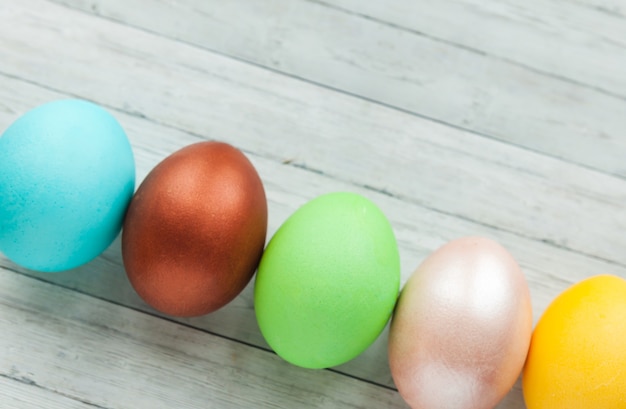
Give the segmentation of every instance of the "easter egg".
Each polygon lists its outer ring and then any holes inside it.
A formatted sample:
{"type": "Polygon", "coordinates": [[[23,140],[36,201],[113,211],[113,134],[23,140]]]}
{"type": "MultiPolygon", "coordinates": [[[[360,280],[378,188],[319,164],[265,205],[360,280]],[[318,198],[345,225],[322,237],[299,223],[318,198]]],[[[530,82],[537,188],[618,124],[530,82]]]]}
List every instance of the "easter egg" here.
{"type": "Polygon", "coordinates": [[[95,104],[79,100],[59,100],[42,105],[21,116],[0,137],[0,250],[12,261],[27,268],[47,272],[71,269],[92,260],[108,247],[120,231],[124,215],[134,190],[135,178],[134,158],[126,134],[113,116],[95,104]]]}
{"type": "Polygon", "coordinates": [[[366,198],[352,193],[330,193],[308,202],[287,219],[272,238],[261,260],[255,286],[255,310],[259,326],[264,337],[277,354],[292,364],[307,368],[324,368],[341,364],[360,354],[376,339],[388,321],[398,295],[400,275],[399,254],[395,238],[390,224],[379,208],[366,198]]]}
{"type": "Polygon", "coordinates": [[[546,309],[534,330],[529,353],[522,377],[524,398],[528,409],[626,409],[626,322],[626,279],[609,275],[600,275],[582,281],[561,293],[546,309]]]}
{"type": "Polygon", "coordinates": [[[510,390],[521,372],[528,350],[532,326],[532,315],[529,290],[522,272],[513,257],[499,244],[489,239],[477,237],[468,237],[453,241],[441,247],[427,258],[411,276],[402,291],[391,324],[389,340],[389,359],[392,376],[401,395],[413,409],[446,409],[453,408],[476,409],[492,409],[510,390]]]}
{"type": "Polygon", "coordinates": [[[122,251],[124,264],[130,281],[137,293],[152,307],[167,314],[177,316],[197,316],[212,312],[228,303],[240,293],[254,274],[264,247],[267,225],[267,202],[262,182],[254,167],[241,151],[227,144],[218,142],[201,142],[183,148],[164,159],[147,176],[138,189],[128,209],[122,237],[122,251]]]}

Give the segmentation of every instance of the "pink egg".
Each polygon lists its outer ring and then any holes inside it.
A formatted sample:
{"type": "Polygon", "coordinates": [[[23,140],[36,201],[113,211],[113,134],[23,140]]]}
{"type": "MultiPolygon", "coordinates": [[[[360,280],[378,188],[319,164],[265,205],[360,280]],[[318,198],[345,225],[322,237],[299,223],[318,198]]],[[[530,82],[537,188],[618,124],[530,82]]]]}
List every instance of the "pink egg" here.
{"type": "Polygon", "coordinates": [[[482,409],[493,408],[509,391],[520,374],[528,352],[532,328],[532,313],[529,289],[520,267],[507,250],[493,240],[477,237],[469,237],[453,241],[440,248],[426,259],[407,282],[398,301],[391,326],[389,342],[389,360],[394,381],[402,396],[413,409],[482,409]]]}

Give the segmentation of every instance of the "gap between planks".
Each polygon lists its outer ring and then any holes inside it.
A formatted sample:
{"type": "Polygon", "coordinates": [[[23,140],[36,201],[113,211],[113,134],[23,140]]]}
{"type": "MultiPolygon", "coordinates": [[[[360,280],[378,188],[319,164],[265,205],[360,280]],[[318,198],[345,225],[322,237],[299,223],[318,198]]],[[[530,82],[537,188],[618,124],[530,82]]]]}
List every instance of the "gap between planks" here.
{"type": "MultiPolygon", "coordinates": [[[[390,26],[382,38],[399,48],[396,55],[372,41],[362,43],[343,32],[323,36],[325,29],[337,31],[335,27],[311,27],[311,15],[327,20],[334,16],[338,27],[346,25],[360,32],[379,32],[376,26],[389,21],[378,22],[368,15],[354,10],[371,6],[376,10],[375,2],[352,4],[350,8],[339,8],[353,14],[338,20],[334,14],[345,14],[323,2],[301,0],[290,8],[268,0],[255,2],[256,10],[265,15],[255,16],[250,2],[229,2],[228,7],[218,6],[211,8],[211,3],[198,3],[195,7],[158,1],[135,0],[137,7],[128,7],[125,1],[50,0],[58,3],[153,33],[200,47],[204,49],[378,104],[455,127],[488,138],[505,141],[511,144],[622,178],[626,177],[626,169],[621,159],[626,153],[626,144],[621,135],[626,122],[626,97],[612,101],[604,87],[598,87],[576,78],[565,84],[561,74],[553,70],[552,77],[541,74],[548,70],[534,68],[526,74],[518,70],[529,64],[512,65],[506,57],[501,60],[471,46],[473,55],[460,56],[468,50],[441,43],[439,47],[424,43],[435,39],[408,40],[398,33],[401,29],[390,26]],[[440,89],[427,83],[434,82],[445,89],[448,78],[459,83],[448,98],[439,98],[440,89]],[[273,21],[270,13],[275,10],[286,15],[285,27],[269,22],[259,23],[255,19],[273,21]],[[275,33],[282,30],[306,43],[307,52],[303,54],[294,42],[275,33]],[[435,57],[437,53],[448,55],[450,60],[460,59],[453,70],[435,57]],[[417,76],[433,77],[424,84],[414,84],[406,78],[417,76]],[[427,62],[423,67],[409,49],[418,49],[427,62]],[[195,31],[180,29],[177,16],[193,26],[195,31]],[[268,45],[258,41],[259,33],[269,36],[276,45],[268,45]],[[156,18],[146,18],[146,14],[135,11],[150,8],[156,9],[156,18]],[[397,59],[400,52],[408,62],[394,65],[384,61],[397,59]],[[309,47],[320,55],[314,62],[308,55],[309,47]],[[374,48],[381,57],[374,61],[369,47],[374,48]],[[345,83],[336,81],[332,75],[350,79],[345,83]],[[311,4],[307,10],[293,11],[303,4],[311,4]],[[479,67],[473,72],[455,67],[479,67]],[[353,20],[370,18],[357,25],[353,20]],[[352,48],[353,55],[342,55],[352,48]],[[159,12],[168,18],[159,20],[159,12]],[[320,8],[335,12],[321,13],[320,8]]],[[[547,57],[547,65],[579,66],[547,57]]],[[[596,52],[574,42],[565,44],[581,52],[596,52]]],[[[617,59],[623,53],[607,51],[604,55],[617,59]]],[[[598,58],[581,57],[583,63],[590,64],[598,58]]],[[[610,70],[597,68],[596,75],[604,75],[610,70]]],[[[620,81],[622,75],[616,75],[611,80],[620,81]]],[[[339,4],[350,4],[350,0],[341,0],[339,4]]],[[[626,67],[626,53],[621,63],[626,67]]],[[[561,5],[567,9],[578,5],[561,5]]],[[[527,41],[532,45],[539,41],[527,41]]]]}
{"type": "MultiPolygon", "coordinates": [[[[495,238],[506,246],[520,262],[529,280],[536,319],[551,299],[567,285],[584,277],[590,272],[611,272],[622,276],[626,275],[623,267],[602,262],[568,251],[556,249],[544,243],[531,241],[503,232],[433,212],[388,196],[351,188],[347,183],[286,165],[276,161],[252,154],[251,159],[264,181],[270,202],[270,225],[268,235],[272,234],[283,220],[309,198],[333,190],[355,190],[370,197],[385,211],[394,227],[402,255],[402,283],[427,254],[448,240],[465,235],[480,234],[495,238]],[[302,186],[307,186],[307,192],[302,192],[302,186]]],[[[150,310],[134,293],[124,275],[119,246],[117,242],[104,255],[88,265],[67,274],[44,275],[18,270],[24,273],[60,283],[65,287],[96,295],[144,311],[150,310]]],[[[143,118],[121,113],[118,118],[129,134],[137,160],[138,182],[164,156],[185,145],[198,141],[197,137],[181,131],[174,131],[143,118]]],[[[219,329],[219,334],[267,347],[257,329],[253,311],[252,283],[243,293],[224,309],[208,316],[185,322],[195,327],[219,329]]],[[[392,382],[388,371],[386,357],[386,332],[363,355],[337,370],[391,386],[392,382]]],[[[21,111],[34,104],[59,97],[60,95],[14,80],[1,81],[0,92],[6,92],[2,99],[12,108],[21,111]]],[[[10,114],[0,113],[1,121],[7,121],[10,114]]]]}
{"type": "MultiPolygon", "coordinates": [[[[620,242],[624,238],[616,233],[615,226],[625,224],[622,215],[612,209],[624,201],[624,181],[586,172],[576,166],[559,165],[542,156],[500,145],[495,142],[487,143],[458,131],[363,102],[358,104],[354,100],[294,81],[266,75],[201,53],[169,44],[164,40],[158,45],[176,49],[172,54],[194,54],[196,59],[216,66],[219,77],[189,70],[187,61],[179,61],[180,67],[172,66],[169,61],[163,68],[168,77],[182,75],[181,82],[196,79],[209,86],[217,99],[223,98],[226,104],[247,104],[245,108],[254,110],[251,123],[240,122],[234,131],[244,138],[254,137],[260,140],[236,143],[245,150],[273,157],[296,157],[307,154],[316,162],[315,168],[305,163],[308,170],[322,169],[325,174],[392,194],[426,207],[550,243],[613,262],[624,263],[620,242]],[[324,139],[335,136],[353,151],[349,156],[393,167],[383,170],[391,173],[383,182],[376,166],[356,170],[345,166],[361,166],[355,162],[347,162],[346,150],[327,151],[324,139]],[[233,95],[233,77],[225,78],[222,69],[241,71],[242,76],[260,75],[259,81],[271,82],[274,91],[259,96],[259,88],[237,88],[237,95],[233,95]],[[316,111],[314,117],[297,115],[305,102],[291,91],[275,100],[276,93],[284,94],[292,86],[305,99],[324,98],[325,105],[331,105],[337,112],[316,111]],[[381,153],[367,151],[353,136],[345,135],[346,131],[362,135],[375,132],[380,136],[373,141],[380,145],[381,153]],[[500,208],[484,202],[482,198],[497,193],[515,198],[522,192],[534,193],[506,203],[514,208],[500,208]],[[289,135],[308,138],[319,137],[319,145],[305,152],[304,146],[292,146],[278,138],[289,135]],[[573,200],[582,203],[580,208],[595,215],[593,222],[586,225],[587,235],[579,236],[580,223],[579,210],[573,200]],[[461,149],[488,161],[500,160],[499,166],[472,159],[468,154],[453,157],[454,164],[439,157],[455,150],[461,149]],[[465,179],[454,186],[457,190],[453,200],[433,184],[450,184],[446,176],[465,179]],[[248,106],[258,98],[265,103],[276,103],[268,112],[262,105],[248,106]],[[303,119],[316,122],[304,125],[317,127],[311,136],[311,129],[303,129],[300,123],[303,119]],[[542,232],[533,231],[530,221],[543,223],[542,232]],[[535,168],[547,166],[552,171],[538,175],[535,168]],[[366,110],[370,118],[356,119],[355,114],[366,110]],[[528,178],[520,172],[520,167],[541,179],[528,178]],[[567,176],[563,181],[554,179],[553,170],[567,176]],[[423,155],[411,158],[405,155],[414,149],[423,155]],[[354,128],[339,129],[334,125],[340,122],[354,128]],[[406,146],[389,142],[398,137],[406,146]],[[216,85],[229,87],[222,95],[216,85]],[[460,174],[455,166],[461,164],[466,172],[460,174]],[[511,162],[518,162],[516,169],[507,169],[511,162]],[[425,188],[432,196],[421,195],[425,188]],[[354,180],[356,174],[362,175],[362,179],[354,180]],[[592,235],[605,240],[589,239],[592,235]],[[573,216],[578,224],[570,222],[573,216]],[[228,81],[222,85],[215,82],[228,81]]],[[[143,115],[196,134],[206,133],[206,110],[201,113],[193,111],[196,98],[201,98],[202,91],[193,97],[188,106],[177,107],[172,117],[172,105],[159,105],[160,93],[155,91],[167,84],[150,84],[151,71],[142,73],[141,78],[127,79],[123,87],[141,86],[132,94],[154,93],[146,98],[129,101],[106,88],[116,88],[111,84],[92,84],[96,78],[90,77],[47,87],[80,96],[88,96],[96,102],[143,115]]],[[[111,44],[106,42],[107,47],[99,50],[117,61],[127,64],[143,64],[124,50],[111,50],[111,44]]],[[[229,125],[233,112],[222,112],[219,120],[214,111],[211,118],[223,123],[211,123],[211,127],[229,125]]],[[[28,63],[16,62],[26,71],[39,64],[35,57],[46,52],[45,48],[27,55],[36,59],[28,63]]],[[[119,31],[145,42],[150,40],[132,29],[117,25],[119,31]]],[[[48,84],[61,82],[65,77],[55,78],[53,67],[47,67],[48,84]]],[[[38,72],[29,71],[27,80],[37,83],[38,72]]],[[[94,20],[89,27],[109,27],[111,23],[98,24],[94,20]]],[[[89,55],[78,43],[77,55],[89,55]]],[[[116,33],[110,30],[108,40],[115,41],[116,33]]],[[[152,60],[151,72],[162,62],[152,60]]],[[[325,110],[314,102],[310,109],[325,110]]],[[[115,73],[115,65],[102,68],[115,73]]],[[[72,20],[77,30],[81,18],[72,20]]],[[[85,14],[87,22],[98,18],[85,14]]],[[[220,105],[209,110],[220,111],[220,105]]],[[[80,76],[86,72],[73,71],[80,76]]],[[[124,44],[133,39],[126,37],[124,44]]],[[[244,77],[235,76],[239,82],[244,77]]],[[[83,36],[89,37],[89,29],[83,36]]],[[[165,90],[175,94],[176,90],[165,90]]],[[[234,132],[229,129],[223,134],[234,132]]]]}
{"type": "Polygon", "coordinates": [[[229,341],[173,323],[39,281],[0,268],[0,301],[3,305],[0,324],[7,329],[0,341],[0,360],[5,377],[12,377],[79,401],[106,408],[121,408],[220,407],[381,407],[406,407],[397,392],[327,371],[307,371],[284,362],[274,354],[229,341]]]}
{"type": "MultiPolygon", "coordinates": [[[[382,2],[370,2],[366,4],[358,3],[353,0],[339,0],[332,3],[322,0],[301,0],[317,4],[354,16],[416,35],[454,47],[469,51],[478,55],[501,60],[507,63],[533,72],[578,86],[584,87],[615,98],[626,101],[626,95],[611,90],[607,87],[595,85],[589,81],[579,79],[574,76],[569,76],[545,69],[530,65],[534,61],[522,61],[494,52],[480,49],[478,44],[467,45],[461,42],[463,38],[456,38],[452,40],[412,28],[407,24],[412,18],[406,15],[399,16],[392,13],[384,19],[377,15],[381,10],[382,2]],[[406,22],[400,22],[403,16],[406,22]]],[[[462,15],[463,9],[460,7],[454,10],[457,14],[462,15]]],[[[410,4],[406,0],[395,0],[395,4],[401,3],[410,4]]],[[[482,1],[486,9],[493,5],[489,2],[482,1]]],[[[54,1],[76,1],[74,0],[50,0],[54,1]]],[[[483,44],[484,48],[490,44],[483,44]]],[[[575,7],[571,4],[569,8],[575,7]]],[[[538,13],[543,9],[539,8],[538,13]]]]}
{"type": "MultiPolygon", "coordinates": [[[[74,292],[83,296],[111,304],[118,307],[127,309],[159,319],[213,336],[248,347],[276,355],[274,351],[267,346],[261,345],[213,331],[208,328],[191,324],[184,319],[179,318],[162,314],[150,308],[142,308],[138,306],[117,301],[111,297],[107,297],[95,292],[69,286],[63,283],[47,279],[43,277],[38,272],[32,272],[20,271],[18,266],[11,267],[11,262],[4,261],[0,266],[0,270],[4,269],[9,272],[34,280],[66,290],[74,292]]],[[[396,386],[381,383],[365,378],[334,368],[324,368],[320,371],[327,371],[378,387],[398,392],[396,386]]],[[[18,378],[0,374],[0,375],[28,385],[38,386],[36,383],[26,377],[18,378]]]]}
{"type": "Polygon", "coordinates": [[[0,389],[4,393],[0,402],[0,408],[5,409],[93,409],[110,409],[101,406],[82,401],[45,388],[24,377],[16,378],[0,373],[0,389]]]}

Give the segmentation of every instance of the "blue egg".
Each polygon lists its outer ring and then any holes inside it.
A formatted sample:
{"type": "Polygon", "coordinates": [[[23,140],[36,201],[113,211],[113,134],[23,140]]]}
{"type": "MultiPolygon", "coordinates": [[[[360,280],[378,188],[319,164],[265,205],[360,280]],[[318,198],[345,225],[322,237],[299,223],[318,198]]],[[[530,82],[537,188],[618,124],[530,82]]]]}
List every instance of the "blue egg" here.
{"type": "Polygon", "coordinates": [[[119,233],[127,207],[133,194],[135,183],[135,166],[131,147],[125,132],[113,116],[95,104],[79,100],[59,100],[42,105],[28,112],[14,122],[0,138],[0,251],[15,263],[30,269],[47,272],[61,271],[73,268],[92,260],[107,248],[119,233]]]}

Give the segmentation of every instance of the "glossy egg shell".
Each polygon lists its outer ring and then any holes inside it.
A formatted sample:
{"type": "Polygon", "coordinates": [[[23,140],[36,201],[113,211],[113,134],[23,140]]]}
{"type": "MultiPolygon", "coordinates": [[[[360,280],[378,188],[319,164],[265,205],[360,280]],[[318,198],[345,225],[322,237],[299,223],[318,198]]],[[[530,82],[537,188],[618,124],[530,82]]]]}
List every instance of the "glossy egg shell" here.
{"type": "Polygon", "coordinates": [[[112,115],[95,104],[80,100],[58,100],[36,107],[19,118],[0,137],[0,251],[16,263],[30,269],[47,272],[67,270],[86,263],[96,257],[110,245],[121,229],[123,218],[135,188],[135,168],[132,150],[124,130],[112,115]]]}
{"type": "Polygon", "coordinates": [[[211,312],[225,305],[241,292],[253,275],[263,251],[267,226],[267,202],[261,179],[248,159],[237,149],[227,144],[218,142],[202,142],[185,147],[166,158],[153,169],[142,183],[132,200],[125,220],[122,241],[123,260],[130,281],[137,293],[155,309],[174,316],[197,316],[211,312]]]}
{"type": "Polygon", "coordinates": [[[360,354],[378,337],[389,319],[399,292],[400,277],[399,254],[392,228],[385,216],[374,203],[357,194],[339,192],[321,196],[305,204],[286,220],[271,240],[260,264],[255,287],[255,309],[258,322],[264,337],[277,354],[292,364],[308,368],[324,368],[341,364],[360,354]]]}
{"type": "Polygon", "coordinates": [[[626,282],[624,278],[611,275],[598,275],[579,282],[565,290],[555,298],[543,313],[533,332],[530,349],[522,377],[524,398],[527,409],[551,409],[556,408],[579,409],[626,409],[626,303],[626,282]]]}
{"type": "Polygon", "coordinates": [[[409,279],[401,293],[391,325],[389,343],[389,360],[394,381],[404,399],[413,409],[491,409],[507,394],[520,374],[528,351],[532,326],[532,315],[529,291],[524,276],[515,260],[502,246],[492,240],[476,237],[469,237],[453,241],[443,246],[427,258],[409,279]]]}

